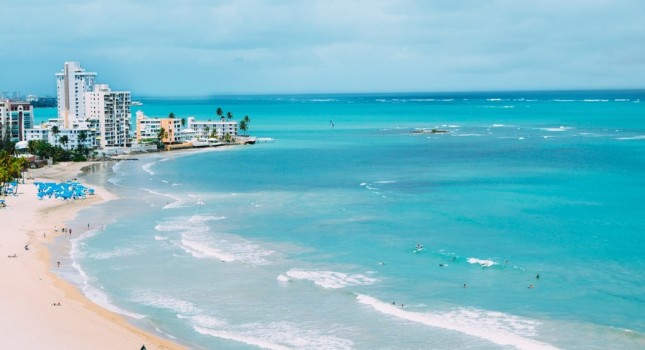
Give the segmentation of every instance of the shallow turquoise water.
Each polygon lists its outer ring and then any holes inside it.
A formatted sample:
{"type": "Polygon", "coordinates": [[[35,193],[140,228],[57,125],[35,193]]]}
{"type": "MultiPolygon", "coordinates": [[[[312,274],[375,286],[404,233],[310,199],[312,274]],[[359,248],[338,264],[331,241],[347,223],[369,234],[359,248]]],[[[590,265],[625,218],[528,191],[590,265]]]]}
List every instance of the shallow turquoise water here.
{"type": "Polygon", "coordinates": [[[154,329],[194,348],[344,349],[509,348],[632,348],[645,346],[643,310],[645,277],[643,199],[645,188],[645,111],[642,91],[594,92],[293,96],[253,96],[187,100],[143,100],[145,114],[212,117],[217,107],[251,117],[251,135],[274,138],[276,142],[209,151],[162,153],[106,166],[86,176],[86,181],[102,184],[123,198],[84,213],[72,226],[89,231],[71,241],[70,267],[61,274],[79,284],[92,299],[132,317],[133,323],[154,329]],[[444,134],[410,133],[417,128],[436,128],[450,131],[444,134]]]}

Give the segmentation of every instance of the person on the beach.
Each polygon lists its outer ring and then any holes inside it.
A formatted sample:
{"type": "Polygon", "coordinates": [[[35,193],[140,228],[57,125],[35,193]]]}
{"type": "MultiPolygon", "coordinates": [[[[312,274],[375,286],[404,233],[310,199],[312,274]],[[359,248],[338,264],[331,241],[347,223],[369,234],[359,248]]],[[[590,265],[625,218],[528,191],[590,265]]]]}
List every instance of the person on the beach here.
{"type": "Polygon", "coordinates": [[[143,344],[140,350],[146,350],[145,344],[144,346],[143,344]]]}
{"type": "Polygon", "coordinates": [[[60,261],[57,261],[57,266],[59,269],[60,265],[60,261]]]}

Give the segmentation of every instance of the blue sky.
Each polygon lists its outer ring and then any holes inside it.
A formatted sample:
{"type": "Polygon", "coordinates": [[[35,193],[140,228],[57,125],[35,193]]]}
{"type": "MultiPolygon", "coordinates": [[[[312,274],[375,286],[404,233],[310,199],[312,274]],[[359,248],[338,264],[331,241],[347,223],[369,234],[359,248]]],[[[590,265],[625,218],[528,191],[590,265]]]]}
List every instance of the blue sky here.
{"type": "Polygon", "coordinates": [[[461,91],[485,90],[645,88],[645,0],[549,0],[531,1],[509,0],[415,1],[399,0],[306,0],[240,1],[212,0],[156,1],[0,0],[0,90],[47,95],[55,95],[55,73],[61,70],[64,61],[79,61],[85,69],[99,73],[96,81],[109,84],[114,90],[131,90],[134,96],[166,95],[173,96],[228,94],[356,92],[461,91]]]}

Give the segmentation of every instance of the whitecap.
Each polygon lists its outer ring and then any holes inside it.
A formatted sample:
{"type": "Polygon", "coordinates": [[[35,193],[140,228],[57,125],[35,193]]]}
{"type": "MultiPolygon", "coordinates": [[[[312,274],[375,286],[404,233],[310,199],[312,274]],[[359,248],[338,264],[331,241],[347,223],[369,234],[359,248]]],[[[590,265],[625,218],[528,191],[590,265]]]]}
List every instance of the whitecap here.
{"type": "Polygon", "coordinates": [[[90,258],[97,260],[102,260],[109,259],[117,257],[132,256],[136,255],[140,253],[140,251],[133,248],[128,247],[124,248],[116,248],[112,250],[103,252],[98,252],[91,255],[90,258]]]}
{"type": "Polygon", "coordinates": [[[553,127],[539,128],[539,130],[554,132],[561,132],[566,131],[572,129],[571,127],[559,126],[561,127],[553,127]]]}
{"type": "Polygon", "coordinates": [[[524,319],[513,315],[476,309],[458,309],[444,313],[426,313],[409,311],[398,306],[383,302],[370,296],[358,294],[356,298],[359,303],[367,305],[379,312],[405,320],[433,327],[451,330],[483,339],[502,346],[513,346],[520,349],[558,349],[552,345],[535,340],[527,337],[537,336],[536,329],[540,322],[524,319]]]}
{"type": "Polygon", "coordinates": [[[218,327],[208,327],[197,324],[193,327],[199,333],[216,337],[240,342],[262,348],[275,350],[290,349],[330,349],[347,350],[352,348],[353,344],[351,340],[336,337],[331,335],[323,334],[317,330],[309,330],[300,328],[300,326],[286,322],[275,322],[267,324],[263,324],[255,322],[238,326],[218,327]]]}
{"type": "Polygon", "coordinates": [[[151,167],[157,162],[151,162],[143,165],[141,167],[144,171],[151,175],[155,175],[155,174],[151,169],[151,167]]]}
{"type": "Polygon", "coordinates": [[[618,140],[638,140],[645,139],[645,135],[640,135],[636,136],[627,137],[615,138],[618,140]]]}
{"type": "Polygon", "coordinates": [[[149,290],[142,290],[132,293],[130,301],[143,305],[171,311],[176,313],[187,314],[195,314],[201,312],[199,308],[191,302],[175,298],[175,297],[165,295],[149,290]]]}
{"type": "Polygon", "coordinates": [[[252,265],[267,265],[271,263],[266,257],[274,253],[273,251],[264,249],[259,245],[237,236],[221,234],[213,235],[206,235],[202,233],[205,231],[191,230],[182,233],[180,247],[186,252],[196,258],[215,259],[225,262],[239,262],[252,265]]]}
{"type": "Polygon", "coordinates": [[[289,277],[300,280],[308,280],[319,286],[320,286],[326,289],[333,289],[344,288],[349,286],[368,285],[379,282],[379,279],[371,278],[361,274],[349,274],[333,271],[319,271],[295,269],[291,269],[285,274],[289,277]]]}
{"type": "Polygon", "coordinates": [[[491,260],[485,260],[474,258],[468,258],[467,261],[468,263],[473,264],[478,264],[482,266],[483,267],[490,267],[496,264],[497,263],[491,260]]]}
{"type": "Polygon", "coordinates": [[[281,282],[288,282],[291,280],[288,277],[282,274],[279,274],[276,279],[281,282]]]}

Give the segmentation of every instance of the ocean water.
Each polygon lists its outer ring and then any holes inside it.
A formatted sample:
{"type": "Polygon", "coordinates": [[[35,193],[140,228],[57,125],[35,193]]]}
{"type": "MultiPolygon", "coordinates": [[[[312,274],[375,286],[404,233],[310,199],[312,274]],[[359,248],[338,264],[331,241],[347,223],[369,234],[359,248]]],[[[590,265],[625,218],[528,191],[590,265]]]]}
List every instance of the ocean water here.
{"type": "Polygon", "coordinates": [[[84,211],[73,223],[74,237],[59,238],[52,259],[64,262],[58,273],[75,283],[93,300],[129,319],[133,323],[196,349],[629,349],[645,348],[645,214],[645,91],[564,92],[239,96],[189,100],[143,99],[141,108],[147,115],[214,118],[217,107],[251,119],[250,134],[275,141],[236,147],[137,156],[137,160],[100,164],[82,178],[91,184],[99,184],[122,197],[118,200],[84,211]],[[421,132],[435,128],[448,133],[421,132]]]}

